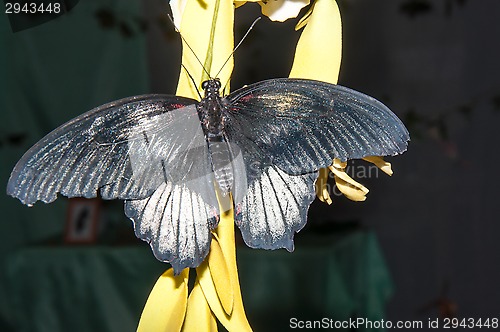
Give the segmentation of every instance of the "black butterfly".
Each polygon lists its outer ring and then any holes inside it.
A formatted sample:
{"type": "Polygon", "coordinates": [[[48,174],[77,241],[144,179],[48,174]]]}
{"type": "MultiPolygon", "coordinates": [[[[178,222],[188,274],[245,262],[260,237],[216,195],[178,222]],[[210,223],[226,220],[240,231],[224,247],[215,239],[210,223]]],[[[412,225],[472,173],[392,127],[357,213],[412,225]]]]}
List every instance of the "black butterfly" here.
{"type": "Polygon", "coordinates": [[[308,208],[315,196],[314,186],[319,168],[329,166],[334,158],[342,160],[372,156],[396,155],[406,150],[409,134],[399,118],[380,102],[359,92],[340,86],[312,80],[296,79],[273,79],[252,84],[223,97],[219,96],[220,80],[214,79],[202,83],[206,95],[200,102],[187,98],[164,95],[146,95],[123,99],[98,107],[59,127],[33,146],[16,165],[9,180],[7,192],[29,206],[40,200],[47,203],[54,201],[59,193],[68,197],[96,197],[98,190],[103,199],[125,199],[125,214],[134,221],[136,236],[150,243],[156,257],[173,265],[176,274],[186,267],[197,267],[209,252],[212,230],[217,226],[220,213],[214,189],[216,183],[223,195],[232,192],[235,206],[235,220],[247,245],[256,248],[293,250],[293,235],[305,226],[308,208]]]}

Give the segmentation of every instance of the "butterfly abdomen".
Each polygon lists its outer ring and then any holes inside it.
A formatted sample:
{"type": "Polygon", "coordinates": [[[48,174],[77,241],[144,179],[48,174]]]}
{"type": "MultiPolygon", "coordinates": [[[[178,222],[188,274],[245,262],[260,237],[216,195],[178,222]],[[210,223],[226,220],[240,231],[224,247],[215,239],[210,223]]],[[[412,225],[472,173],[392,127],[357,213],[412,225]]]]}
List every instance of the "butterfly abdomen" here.
{"type": "Polygon", "coordinates": [[[198,113],[204,132],[208,147],[210,158],[215,179],[223,195],[227,195],[233,186],[234,178],[234,174],[232,166],[232,156],[231,149],[228,143],[224,138],[223,134],[224,130],[224,123],[222,113],[223,103],[220,94],[221,85],[219,79],[214,79],[203,82],[202,86],[205,92],[205,96],[197,106],[198,113]]]}
{"type": "Polygon", "coordinates": [[[229,144],[224,141],[222,137],[218,137],[215,139],[213,138],[208,141],[208,146],[215,179],[224,196],[227,195],[232,188],[234,180],[232,164],[232,156],[229,144]]]}

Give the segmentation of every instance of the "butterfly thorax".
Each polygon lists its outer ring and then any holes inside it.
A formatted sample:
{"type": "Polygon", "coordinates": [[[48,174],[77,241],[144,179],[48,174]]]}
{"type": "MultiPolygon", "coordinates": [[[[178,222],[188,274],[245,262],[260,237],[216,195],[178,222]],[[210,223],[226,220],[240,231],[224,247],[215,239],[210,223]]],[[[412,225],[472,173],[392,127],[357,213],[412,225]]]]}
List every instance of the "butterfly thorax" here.
{"type": "Polygon", "coordinates": [[[221,82],[217,79],[203,81],[202,87],[205,93],[204,97],[197,106],[197,110],[206,136],[208,140],[219,140],[223,133],[222,104],[220,93],[221,82]]]}
{"type": "Polygon", "coordinates": [[[202,87],[205,92],[205,96],[197,106],[198,115],[201,121],[210,154],[210,157],[215,179],[223,194],[226,195],[232,189],[233,183],[232,154],[230,146],[226,141],[223,134],[224,130],[224,125],[222,113],[223,104],[220,94],[221,82],[217,79],[213,79],[202,82],[202,87]]]}

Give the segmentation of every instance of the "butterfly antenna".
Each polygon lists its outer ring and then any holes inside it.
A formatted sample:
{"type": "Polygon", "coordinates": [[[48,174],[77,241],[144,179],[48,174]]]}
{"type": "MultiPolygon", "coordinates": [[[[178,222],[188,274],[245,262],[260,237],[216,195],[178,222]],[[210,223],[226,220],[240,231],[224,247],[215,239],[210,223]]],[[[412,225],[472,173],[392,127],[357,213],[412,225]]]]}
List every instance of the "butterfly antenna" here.
{"type": "Polygon", "coordinates": [[[203,98],[199,91],[197,87],[197,85],[193,77],[184,65],[181,63],[182,68],[184,68],[184,69],[191,80],[201,100],[202,98],[203,100],[203,98]]]}
{"type": "MultiPolygon", "coordinates": [[[[176,27],[176,26],[173,19],[170,15],[167,15],[169,19],[174,27],[174,28],[179,34],[182,40],[186,45],[192,53],[201,66],[203,70],[207,75],[209,77],[211,77],[207,70],[206,69],[203,64],[187,41],[180,32],[180,29],[176,27]]],[[[192,79],[191,75],[188,72],[188,74],[191,78],[192,79]]],[[[185,69],[186,69],[184,65],[183,67],[185,69]]]]}
{"type": "Polygon", "coordinates": [[[253,22],[244,35],[240,41],[237,45],[233,50],[221,67],[221,68],[217,73],[215,77],[217,77],[220,73],[224,67],[231,58],[250,32],[253,28],[256,23],[261,19],[261,17],[257,17],[253,22]]]}

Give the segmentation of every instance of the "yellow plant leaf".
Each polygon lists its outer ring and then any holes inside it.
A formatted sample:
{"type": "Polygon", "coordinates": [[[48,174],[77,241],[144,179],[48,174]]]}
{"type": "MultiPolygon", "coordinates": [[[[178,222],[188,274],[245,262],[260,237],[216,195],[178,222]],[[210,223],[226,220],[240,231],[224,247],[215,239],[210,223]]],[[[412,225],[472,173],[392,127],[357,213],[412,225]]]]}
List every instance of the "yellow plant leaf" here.
{"type": "Polygon", "coordinates": [[[180,331],[183,323],[187,304],[187,282],[189,273],[189,269],[184,269],[178,276],[174,276],[172,267],[161,275],[154,286],[148,298],[142,313],[140,321],[137,330],[139,332],[162,331],[180,331]]]}
{"type": "Polygon", "coordinates": [[[226,314],[231,315],[233,310],[234,298],[234,291],[231,278],[224,255],[220,246],[216,234],[213,234],[210,250],[210,252],[207,258],[197,269],[198,278],[206,280],[205,279],[211,278],[220,302],[226,314]]]}
{"type": "Polygon", "coordinates": [[[310,5],[306,13],[302,16],[297,24],[296,23],[295,30],[297,31],[301,29],[306,26],[313,11],[314,5],[311,6],[310,5]]]}
{"type": "Polygon", "coordinates": [[[305,78],[323,81],[335,84],[337,83],[341,60],[342,50],[341,46],[342,38],[341,16],[337,4],[334,0],[316,0],[312,13],[308,18],[307,24],[304,29],[297,44],[293,65],[289,77],[294,78],[305,78]]]}
{"type": "MultiPolygon", "coordinates": [[[[233,281],[225,285],[233,288],[234,300],[233,309],[231,315],[227,314],[220,301],[213,281],[209,273],[203,273],[207,271],[200,271],[200,275],[197,276],[206,299],[212,311],[223,326],[229,331],[252,331],[245,314],[241,295],[236,262],[236,251],[234,233],[234,210],[232,209],[221,213],[219,224],[215,231],[221,249],[225,260],[228,271],[228,280],[233,281]]],[[[218,196],[219,202],[226,198],[218,196]]],[[[227,206],[225,202],[220,203],[222,211],[222,205],[227,206]]]]}
{"type": "Polygon", "coordinates": [[[227,64],[223,65],[232,52],[234,43],[233,33],[234,17],[234,9],[232,0],[214,0],[208,1],[188,0],[182,16],[180,32],[184,39],[183,43],[182,64],[187,69],[181,68],[176,95],[198,99],[197,87],[201,91],[201,83],[208,78],[213,78],[216,74],[227,91],[229,91],[229,81],[233,66],[233,60],[232,55],[227,64]],[[197,85],[195,88],[186,70],[190,73],[197,85]],[[187,47],[186,42],[191,46],[192,51],[187,47]],[[210,76],[203,70],[203,65],[210,76]],[[201,63],[196,58],[200,59],[201,63]]]}
{"type": "MultiPolygon", "coordinates": [[[[213,332],[217,332],[217,323],[215,317],[212,313],[199,284],[198,281],[196,281],[188,299],[186,316],[182,328],[182,332],[198,332],[202,331],[213,332]]],[[[167,332],[171,330],[163,330],[167,332]]]]}
{"type": "Polygon", "coordinates": [[[232,280],[232,276],[227,265],[227,260],[225,257],[219,242],[220,241],[216,233],[214,233],[212,243],[214,244],[211,248],[210,256],[208,258],[208,265],[217,293],[225,311],[229,315],[231,315],[234,307],[234,281],[232,280]]]}

